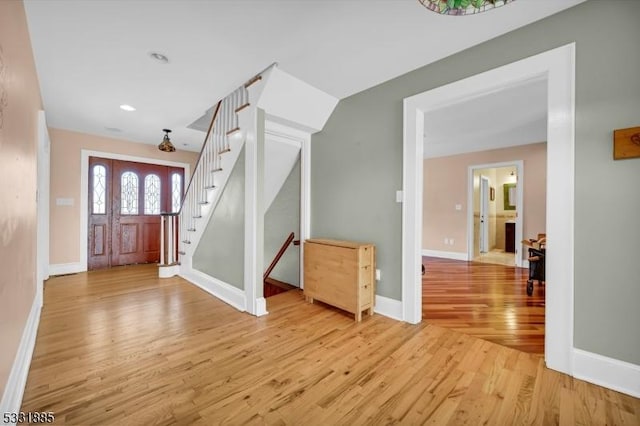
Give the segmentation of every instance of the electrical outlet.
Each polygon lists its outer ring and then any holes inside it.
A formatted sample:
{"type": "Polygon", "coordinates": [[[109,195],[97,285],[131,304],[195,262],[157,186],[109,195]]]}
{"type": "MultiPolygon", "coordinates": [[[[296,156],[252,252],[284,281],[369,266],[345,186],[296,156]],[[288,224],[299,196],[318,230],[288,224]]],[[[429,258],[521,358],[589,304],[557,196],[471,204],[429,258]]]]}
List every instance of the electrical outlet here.
{"type": "Polygon", "coordinates": [[[448,238],[444,238],[444,244],[447,245],[448,245],[448,238]]]}
{"type": "Polygon", "coordinates": [[[375,273],[375,277],[378,282],[381,278],[381,271],[380,269],[376,269],[375,273]]]}
{"type": "Polygon", "coordinates": [[[452,237],[449,241],[450,245],[454,245],[454,240],[452,237]]]}

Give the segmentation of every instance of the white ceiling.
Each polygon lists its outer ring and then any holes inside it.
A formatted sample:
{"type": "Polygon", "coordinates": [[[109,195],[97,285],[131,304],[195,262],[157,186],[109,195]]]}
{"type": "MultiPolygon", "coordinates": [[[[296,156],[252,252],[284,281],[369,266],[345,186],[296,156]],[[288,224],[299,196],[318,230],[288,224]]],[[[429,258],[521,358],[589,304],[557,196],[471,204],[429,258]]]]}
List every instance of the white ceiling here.
{"type": "Polygon", "coordinates": [[[547,141],[547,78],[541,78],[512,87],[508,87],[496,92],[425,113],[424,158],[439,157],[541,142],[547,141]]]}
{"type": "Polygon", "coordinates": [[[442,16],[428,11],[416,0],[208,0],[121,1],[25,0],[25,6],[46,114],[50,126],[152,144],[160,143],[164,126],[173,129],[172,139],[179,149],[198,150],[203,138],[202,132],[186,128],[218,100],[271,63],[278,62],[282,69],[332,95],[342,98],[577,4],[585,0],[519,0],[486,13],[463,17],[442,16]],[[170,64],[158,64],[147,56],[154,50],[169,56],[170,64]],[[138,110],[130,113],[119,110],[121,104],[132,104],[138,110]],[[120,133],[105,128],[118,128],[120,133]]]}

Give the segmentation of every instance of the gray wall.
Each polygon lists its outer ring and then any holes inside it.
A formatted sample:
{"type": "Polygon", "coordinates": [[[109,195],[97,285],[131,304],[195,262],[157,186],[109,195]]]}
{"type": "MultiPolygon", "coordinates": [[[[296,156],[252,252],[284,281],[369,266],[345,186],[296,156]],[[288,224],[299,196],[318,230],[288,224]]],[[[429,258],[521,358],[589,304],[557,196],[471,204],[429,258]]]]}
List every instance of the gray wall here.
{"type": "Polygon", "coordinates": [[[244,289],[244,215],[245,183],[245,157],[243,148],[215,209],[194,254],[192,264],[193,268],[209,275],[240,289],[244,289]]]}
{"type": "Polygon", "coordinates": [[[640,125],[640,24],[640,2],[618,0],[600,1],[592,0],[575,7],[402,76],[341,101],[324,130],[312,138],[312,187],[311,202],[312,232],[314,237],[326,236],[374,242],[378,249],[378,264],[382,271],[382,280],[378,286],[378,294],[396,299],[401,299],[401,205],[394,203],[394,191],[401,188],[402,164],[402,102],[403,98],[576,41],[575,256],[575,347],[640,365],[640,308],[640,265],[638,261],[640,194],[638,187],[640,175],[640,159],[612,161],[612,130],[640,125]]]}
{"type": "MultiPolygon", "coordinates": [[[[286,238],[291,232],[295,233],[296,239],[300,239],[300,159],[299,157],[273,202],[265,214],[264,223],[264,260],[266,269],[274,258],[286,238]]],[[[291,244],[270,275],[270,277],[298,287],[299,283],[300,264],[299,260],[300,252],[299,246],[291,244]]]]}

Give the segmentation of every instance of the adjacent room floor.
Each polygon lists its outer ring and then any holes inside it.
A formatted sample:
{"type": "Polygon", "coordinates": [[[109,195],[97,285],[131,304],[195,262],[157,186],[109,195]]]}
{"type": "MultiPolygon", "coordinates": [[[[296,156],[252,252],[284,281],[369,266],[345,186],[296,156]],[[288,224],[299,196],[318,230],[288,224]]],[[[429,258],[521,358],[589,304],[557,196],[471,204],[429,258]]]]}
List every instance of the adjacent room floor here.
{"type": "Polygon", "coordinates": [[[508,253],[503,250],[499,249],[494,249],[489,252],[485,253],[481,253],[472,260],[475,262],[497,264],[507,266],[515,266],[515,253],[508,253]]]}
{"type": "Polygon", "coordinates": [[[544,285],[535,284],[533,296],[527,296],[526,283],[528,276],[528,269],[492,264],[423,257],[426,273],[423,277],[423,319],[428,323],[448,328],[502,345],[530,353],[542,355],[544,351],[545,313],[545,290],[544,285]]]}
{"type": "Polygon", "coordinates": [[[268,316],[256,318],[231,307],[180,278],[159,279],[154,265],[141,265],[53,278],[46,282],[44,307],[21,411],[53,411],[57,424],[191,424],[210,425],[223,423],[336,425],[437,423],[441,424],[639,424],[640,400],[545,369],[542,358],[424,322],[413,326],[376,314],[356,324],[350,315],[323,305],[306,303],[300,291],[290,291],[268,298],[268,316]]]}

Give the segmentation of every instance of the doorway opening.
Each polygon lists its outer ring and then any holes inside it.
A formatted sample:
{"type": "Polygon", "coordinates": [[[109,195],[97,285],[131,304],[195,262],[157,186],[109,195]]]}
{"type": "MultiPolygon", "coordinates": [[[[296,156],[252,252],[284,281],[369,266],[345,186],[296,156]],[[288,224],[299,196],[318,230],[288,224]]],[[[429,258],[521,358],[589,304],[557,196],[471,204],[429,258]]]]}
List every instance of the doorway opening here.
{"type": "MultiPolygon", "coordinates": [[[[423,318],[433,324],[452,329],[508,347],[540,355],[544,354],[545,318],[544,285],[529,297],[527,290],[527,271],[520,268],[523,259],[515,257],[521,240],[523,218],[539,225],[537,232],[545,233],[545,212],[531,210],[525,216],[522,193],[525,186],[532,192],[540,192],[546,181],[547,98],[545,78],[522,83],[425,113],[424,166],[424,249],[433,254],[441,232],[453,253],[461,253],[452,257],[448,251],[439,254],[450,262],[425,257],[426,272],[423,278],[423,318]],[[467,118],[465,124],[452,128],[443,117],[450,115],[454,109],[466,116],[472,111],[488,111],[467,118]],[[431,145],[445,144],[451,140],[458,141],[451,156],[444,147],[439,147],[437,156],[432,155],[431,145]],[[524,176],[524,162],[534,172],[524,176]],[[492,144],[492,140],[501,141],[500,145],[492,144]],[[456,208],[451,213],[451,203],[456,208]]],[[[543,208],[547,199],[538,201],[543,208]]]]}
{"type": "MultiPolygon", "coordinates": [[[[265,123],[264,182],[264,290],[265,298],[292,290],[304,289],[304,274],[303,269],[304,247],[302,242],[309,237],[310,211],[309,199],[310,173],[310,133],[267,119],[265,123]]],[[[267,299],[267,307],[274,302],[267,299]]]]}
{"type": "Polygon", "coordinates": [[[523,259],[520,243],[523,237],[523,216],[524,208],[523,185],[523,161],[519,160],[512,163],[506,162],[469,166],[468,205],[473,207],[467,210],[468,220],[468,259],[476,262],[523,267],[523,259]],[[517,183],[520,176],[520,184],[517,183]]]}

